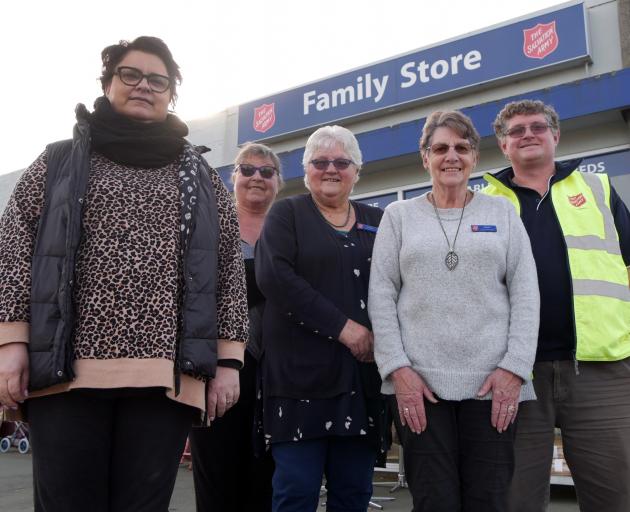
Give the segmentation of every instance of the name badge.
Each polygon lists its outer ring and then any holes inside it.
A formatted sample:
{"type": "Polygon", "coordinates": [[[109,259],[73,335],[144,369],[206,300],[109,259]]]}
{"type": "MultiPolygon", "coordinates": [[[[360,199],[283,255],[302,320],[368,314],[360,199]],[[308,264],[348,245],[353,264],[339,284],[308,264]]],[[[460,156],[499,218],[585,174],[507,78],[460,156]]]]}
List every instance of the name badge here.
{"type": "Polygon", "coordinates": [[[471,231],[474,232],[497,232],[497,229],[496,225],[471,225],[471,231]]]}
{"type": "Polygon", "coordinates": [[[356,226],[358,230],[361,230],[373,233],[377,233],[378,229],[377,227],[365,224],[359,223],[357,223],[356,226]]]}

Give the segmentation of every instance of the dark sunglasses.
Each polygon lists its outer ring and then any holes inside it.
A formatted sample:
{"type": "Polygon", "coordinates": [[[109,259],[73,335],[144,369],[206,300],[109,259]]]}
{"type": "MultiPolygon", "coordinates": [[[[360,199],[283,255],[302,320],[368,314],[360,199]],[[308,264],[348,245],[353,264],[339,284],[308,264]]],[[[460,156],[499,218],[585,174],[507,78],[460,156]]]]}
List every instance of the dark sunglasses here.
{"type": "Polygon", "coordinates": [[[546,132],[550,128],[549,124],[545,123],[536,122],[529,125],[518,125],[506,130],[505,134],[513,138],[520,138],[524,136],[528,127],[531,133],[535,135],[540,135],[546,132]]]}
{"type": "Polygon", "coordinates": [[[250,177],[254,175],[258,171],[261,177],[265,179],[272,179],[277,170],[274,166],[270,166],[268,165],[259,167],[248,164],[238,164],[237,168],[241,174],[245,177],[250,177]]]}
{"type": "Polygon", "coordinates": [[[342,171],[348,168],[354,162],[349,159],[338,158],[333,160],[323,159],[314,159],[309,162],[318,170],[323,171],[327,170],[331,163],[337,171],[342,171]]]}
{"type": "Polygon", "coordinates": [[[444,143],[436,143],[426,148],[427,151],[432,153],[437,156],[442,156],[448,153],[449,149],[452,147],[458,155],[467,155],[471,153],[474,147],[470,144],[465,142],[462,142],[451,145],[444,143]]]}
{"type": "Polygon", "coordinates": [[[153,92],[160,93],[165,92],[171,85],[171,80],[169,77],[153,73],[147,74],[143,74],[142,71],[133,67],[121,66],[113,73],[117,75],[124,84],[130,86],[137,86],[145,77],[150,88],[153,92]]]}

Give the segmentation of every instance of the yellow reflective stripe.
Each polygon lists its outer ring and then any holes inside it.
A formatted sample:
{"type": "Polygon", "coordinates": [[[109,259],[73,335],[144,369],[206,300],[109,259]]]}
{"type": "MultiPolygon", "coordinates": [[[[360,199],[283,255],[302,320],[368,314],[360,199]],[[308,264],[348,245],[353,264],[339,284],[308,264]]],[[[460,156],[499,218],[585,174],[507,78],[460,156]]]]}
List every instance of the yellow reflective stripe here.
{"type": "Polygon", "coordinates": [[[606,202],[606,195],[602,179],[598,175],[589,173],[580,173],[580,174],[586,183],[591,189],[597,206],[603,218],[605,238],[610,243],[617,243],[617,233],[612,213],[606,202]]]}
{"type": "Polygon", "coordinates": [[[606,281],[583,279],[575,279],[573,282],[573,289],[574,295],[579,295],[602,296],[616,299],[627,302],[630,302],[630,289],[626,286],[606,281]]]}
{"type": "Polygon", "coordinates": [[[482,189],[482,193],[492,196],[502,196],[508,199],[515,208],[520,218],[521,210],[520,202],[515,192],[497,179],[493,175],[486,173],[482,178],[490,185],[482,189]]]}
{"type": "Polygon", "coordinates": [[[610,239],[603,240],[597,236],[593,235],[578,236],[570,235],[566,235],[565,238],[566,244],[569,249],[594,250],[601,250],[614,255],[621,255],[620,247],[616,239],[611,241],[610,239]]]}

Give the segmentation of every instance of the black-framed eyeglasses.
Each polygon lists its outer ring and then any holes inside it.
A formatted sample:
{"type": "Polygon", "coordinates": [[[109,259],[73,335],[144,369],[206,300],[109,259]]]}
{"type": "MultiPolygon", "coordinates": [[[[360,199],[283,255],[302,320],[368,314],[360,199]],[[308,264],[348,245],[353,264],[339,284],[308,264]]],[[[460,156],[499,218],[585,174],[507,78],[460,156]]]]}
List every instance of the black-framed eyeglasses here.
{"type": "Polygon", "coordinates": [[[147,74],[143,74],[142,71],[134,67],[125,66],[121,66],[113,73],[117,75],[124,84],[130,86],[137,86],[142,80],[146,78],[148,85],[153,92],[162,93],[170,88],[172,81],[168,76],[153,73],[147,74]]]}
{"type": "Polygon", "coordinates": [[[276,167],[268,165],[260,166],[256,166],[248,164],[239,164],[236,169],[245,177],[250,177],[254,175],[258,171],[261,177],[265,179],[271,179],[277,171],[276,167]]]}
{"type": "Polygon", "coordinates": [[[535,122],[528,125],[517,125],[505,131],[505,134],[513,138],[520,138],[524,136],[528,128],[533,135],[540,135],[546,132],[550,127],[549,123],[535,122]]]}
{"type": "Polygon", "coordinates": [[[341,171],[346,169],[355,162],[349,159],[338,158],[333,160],[323,159],[314,159],[309,162],[318,170],[325,171],[332,164],[336,170],[341,171]]]}
{"type": "Polygon", "coordinates": [[[437,156],[442,156],[448,153],[449,149],[452,147],[458,155],[468,155],[473,151],[473,147],[470,143],[466,142],[460,142],[455,144],[437,143],[430,146],[426,147],[426,151],[432,153],[437,156]]]}

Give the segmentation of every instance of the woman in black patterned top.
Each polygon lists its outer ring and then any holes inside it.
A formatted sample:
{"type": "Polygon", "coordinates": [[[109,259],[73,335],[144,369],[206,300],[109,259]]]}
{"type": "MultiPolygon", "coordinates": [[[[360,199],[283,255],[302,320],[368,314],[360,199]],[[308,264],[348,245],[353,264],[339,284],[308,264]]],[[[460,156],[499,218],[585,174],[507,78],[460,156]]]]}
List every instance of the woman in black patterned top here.
{"type": "Polygon", "coordinates": [[[256,402],[256,387],[259,361],[262,353],[261,325],[264,308],[264,298],[256,283],[254,265],[254,247],[260,235],[265,218],[283,183],[280,160],[272,150],[263,144],[249,143],[242,148],[236,157],[232,176],[246,275],[250,330],[245,355],[245,364],[240,373],[240,396],[237,403],[221,418],[217,418],[209,427],[192,428],[190,436],[197,511],[215,510],[225,512],[267,512],[271,510],[273,462],[269,453],[255,454],[253,431],[256,402]]]}
{"type": "Polygon", "coordinates": [[[328,510],[366,510],[371,495],[373,466],[380,447],[383,406],[380,396],[380,380],[373,358],[373,337],[367,311],[367,298],[372,245],[383,211],[348,200],[363,160],[356,139],[348,129],[337,126],[319,128],[308,140],[303,159],[306,186],[311,193],[285,199],[275,204],[268,216],[256,249],[257,281],[267,300],[263,323],[264,358],[262,362],[264,432],[276,465],[273,481],[273,511],[316,511],[322,476],[326,476],[328,510]]]}

